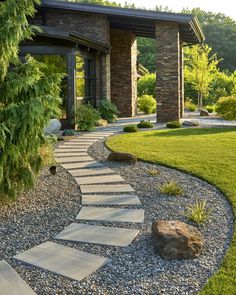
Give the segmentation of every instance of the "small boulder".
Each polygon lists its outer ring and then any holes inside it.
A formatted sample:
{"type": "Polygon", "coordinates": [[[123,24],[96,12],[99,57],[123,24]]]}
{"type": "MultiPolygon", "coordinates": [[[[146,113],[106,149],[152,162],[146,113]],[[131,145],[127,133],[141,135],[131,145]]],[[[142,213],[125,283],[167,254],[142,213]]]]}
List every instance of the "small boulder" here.
{"type": "Polygon", "coordinates": [[[136,164],[137,160],[137,157],[135,155],[128,153],[123,153],[113,152],[111,153],[110,153],[107,159],[109,161],[125,162],[128,163],[132,164],[136,164]]]}
{"type": "Polygon", "coordinates": [[[154,221],[152,225],[152,239],[154,244],[154,248],[157,253],[164,259],[170,260],[173,259],[192,259],[198,257],[202,253],[203,247],[204,242],[203,237],[198,230],[194,227],[179,221],[167,221],[162,220],[158,221],[154,221]]]}
{"type": "Polygon", "coordinates": [[[185,126],[199,126],[199,123],[196,121],[195,121],[186,120],[182,122],[182,125],[185,126]]]}
{"type": "Polygon", "coordinates": [[[209,116],[209,112],[205,109],[201,109],[200,112],[200,116],[209,116]]]}
{"type": "Polygon", "coordinates": [[[44,131],[46,135],[55,134],[56,134],[60,131],[61,127],[61,122],[57,119],[51,119],[49,123],[45,129],[44,131]]]}

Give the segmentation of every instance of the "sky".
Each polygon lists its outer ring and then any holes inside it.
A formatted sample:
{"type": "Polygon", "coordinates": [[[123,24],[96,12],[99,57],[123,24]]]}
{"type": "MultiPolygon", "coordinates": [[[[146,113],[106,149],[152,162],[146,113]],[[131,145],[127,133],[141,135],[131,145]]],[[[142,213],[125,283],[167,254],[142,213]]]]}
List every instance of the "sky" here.
{"type": "Polygon", "coordinates": [[[234,0],[223,0],[219,1],[215,0],[116,0],[116,2],[123,4],[126,2],[129,3],[135,3],[135,4],[138,8],[142,8],[144,7],[150,9],[154,8],[156,6],[161,6],[165,7],[167,6],[173,10],[175,12],[179,12],[184,8],[188,8],[190,9],[198,7],[206,11],[211,11],[216,13],[220,12],[225,14],[236,20],[236,1],[234,0]]]}

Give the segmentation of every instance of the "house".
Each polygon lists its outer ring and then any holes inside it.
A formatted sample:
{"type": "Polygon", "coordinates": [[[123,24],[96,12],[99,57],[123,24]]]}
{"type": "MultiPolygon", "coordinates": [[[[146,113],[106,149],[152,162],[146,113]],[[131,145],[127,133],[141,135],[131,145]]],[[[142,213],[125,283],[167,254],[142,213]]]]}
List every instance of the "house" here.
{"type": "Polygon", "coordinates": [[[37,8],[37,14],[31,22],[41,27],[42,31],[36,35],[32,41],[24,42],[21,47],[21,54],[29,53],[33,55],[56,55],[64,57],[67,75],[66,84],[66,94],[64,100],[64,115],[63,120],[64,126],[69,125],[73,116],[73,107],[82,100],[90,103],[96,107],[101,99],[110,99],[118,108],[122,116],[134,116],[137,111],[137,35],[156,39],[157,64],[157,122],[165,122],[171,120],[178,120],[183,114],[184,81],[183,76],[183,43],[194,44],[204,41],[204,35],[196,17],[186,14],[180,14],[103,6],[51,0],[44,0],[41,6],[37,8]]]}

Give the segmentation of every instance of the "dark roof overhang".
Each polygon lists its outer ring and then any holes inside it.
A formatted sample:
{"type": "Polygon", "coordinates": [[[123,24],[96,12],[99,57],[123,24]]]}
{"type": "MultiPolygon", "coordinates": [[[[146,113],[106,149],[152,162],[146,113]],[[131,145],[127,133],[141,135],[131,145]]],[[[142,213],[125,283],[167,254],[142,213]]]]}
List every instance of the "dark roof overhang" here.
{"type": "Polygon", "coordinates": [[[176,13],[160,12],[149,10],[135,9],[106,6],[86,4],[82,4],[75,2],[68,2],[56,0],[43,0],[42,4],[44,8],[51,9],[69,10],[88,13],[93,13],[105,15],[107,16],[111,26],[111,28],[117,28],[130,30],[139,36],[155,38],[155,25],[157,21],[169,22],[173,22],[178,23],[180,29],[180,33],[182,38],[184,42],[191,43],[200,43],[204,41],[205,37],[200,24],[198,20],[195,16],[188,14],[180,14],[176,13]]]}
{"type": "Polygon", "coordinates": [[[54,27],[42,26],[40,26],[40,32],[37,31],[35,35],[40,36],[51,38],[65,40],[69,41],[76,44],[85,46],[105,53],[109,53],[109,51],[110,47],[107,45],[102,43],[95,40],[89,39],[73,31],[68,32],[63,30],[58,29],[54,27]]]}

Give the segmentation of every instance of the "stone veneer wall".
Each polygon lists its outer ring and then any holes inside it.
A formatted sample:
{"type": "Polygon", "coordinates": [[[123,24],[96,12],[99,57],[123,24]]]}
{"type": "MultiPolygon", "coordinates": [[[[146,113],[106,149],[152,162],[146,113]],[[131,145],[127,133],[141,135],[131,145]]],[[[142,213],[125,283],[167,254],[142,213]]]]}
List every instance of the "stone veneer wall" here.
{"type": "Polygon", "coordinates": [[[111,60],[111,100],[117,107],[119,111],[121,116],[134,116],[137,111],[137,48],[137,43],[135,34],[129,31],[114,29],[112,29],[110,34],[111,54],[110,58],[111,60]]]}
{"type": "Polygon", "coordinates": [[[156,22],[156,31],[157,65],[157,122],[165,122],[175,120],[179,120],[181,113],[180,95],[184,93],[181,89],[182,82],[180,77],[181,73],[182,62],[180,56],[181,49],[182,43],[180,39],[179,29],[178,24],[165,22],[156,22]]]}
{"type": "Polygon", "coordinates": [[[59,28],[66,31],[76,31],[80,34],[88,38],[107,44],[109,44],[109,24],[106,16],[101,15],[81,13],[79,12],[49,10],[46,13],[46,25],[54,27],[59,28]]]}

